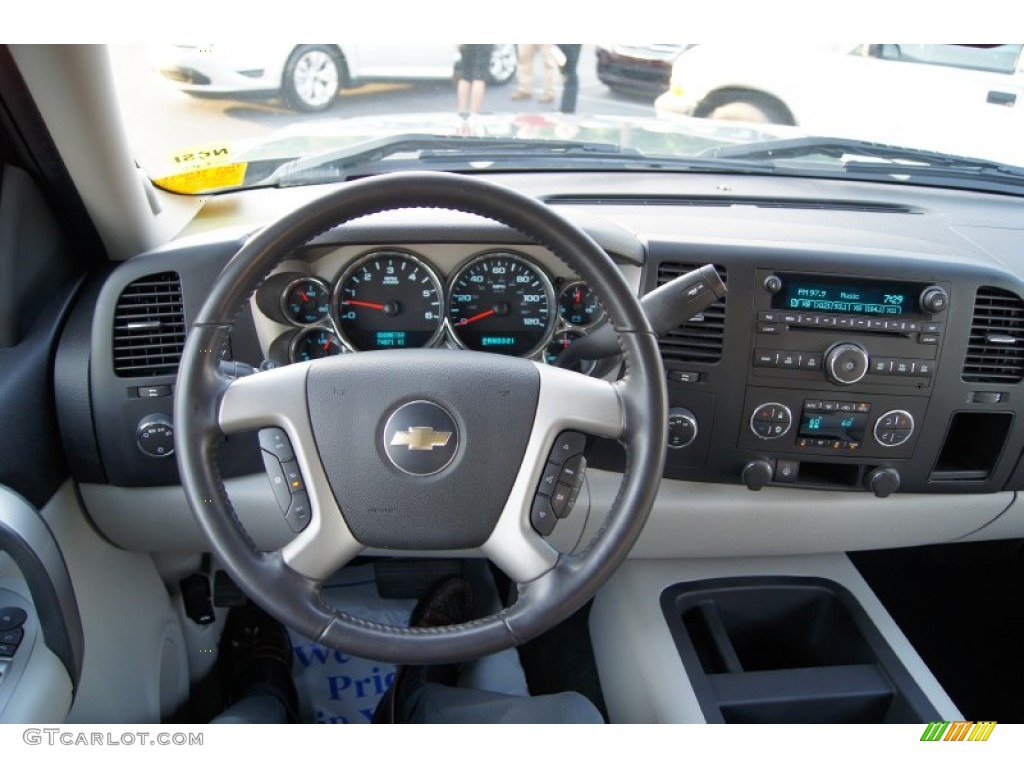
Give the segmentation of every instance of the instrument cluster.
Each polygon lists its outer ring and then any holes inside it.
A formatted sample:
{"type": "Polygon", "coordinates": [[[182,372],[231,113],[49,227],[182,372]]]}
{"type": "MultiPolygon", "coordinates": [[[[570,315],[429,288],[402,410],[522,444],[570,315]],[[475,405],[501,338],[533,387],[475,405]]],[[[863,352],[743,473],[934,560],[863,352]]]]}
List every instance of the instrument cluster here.
{"type": "MultiPolygon", "coordinates": [[[[372,249],[349,262],[331,283],[319,277],[295,272],[277,273],[265,282],[256,295],[257,304],[265,316],[293,329],[278,336],[271,346],[271,357],[281,363],[306,361],[348,352],[445,346],[554,361],[563,350],[604,320],[604,313],[591,289],[583,281],[551,277],[539,263],[519,251],[504,249],[489,250],[466,259],[445,279],[427,259],[410,250],[389,247],[372,249]]],[[[585,360],[575,368],[589,374],[595,366],[585,360]]]]}

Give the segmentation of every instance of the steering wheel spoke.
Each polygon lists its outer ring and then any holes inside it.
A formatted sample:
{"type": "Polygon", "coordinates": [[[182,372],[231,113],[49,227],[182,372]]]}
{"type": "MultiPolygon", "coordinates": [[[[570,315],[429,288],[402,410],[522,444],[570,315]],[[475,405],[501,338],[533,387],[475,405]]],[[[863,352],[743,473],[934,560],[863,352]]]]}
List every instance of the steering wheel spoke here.
{"type": "MultiPolygon", "coordinates": [[[[353,535],[346,524],[325,475],[309,420],[306,381],[311,363],[301,363],[258,373],[232,381],[222,393],[218,415],[219,428],[226,434],[248,430],[278,427],[288,436],[283,465],[290,467],[293,460],[301,478],[290,481],[302,490],[288,494],[282,493],[282,505],[289,504],[287,516],[308,514],[308,523],[300,518],[288,522],[299,534],[281,549],[281,554],[285,564],[298,573],[316,581],[323,581],[364,549],[353,535]]],[[[282,474],[273,480],[289,482],[282,474]]]]}
{"type": "Polygon", "coordinates": [[[557,552],[546,543],[545,537],[557,522],[557,515],[546,502],[555,487],[542,487],[546,467],[563,463],[558,444],[559,438],[570,433],[584,433],[617,440],[624,432],[625,413],[617,385],[550,365],[537,364],[540,382],[536,414],[521,468],[505,506],[491,536],[482,548],[483,553],[512,579],[521,584],[536,580],[552,569],[557,561],[557,552]]]}

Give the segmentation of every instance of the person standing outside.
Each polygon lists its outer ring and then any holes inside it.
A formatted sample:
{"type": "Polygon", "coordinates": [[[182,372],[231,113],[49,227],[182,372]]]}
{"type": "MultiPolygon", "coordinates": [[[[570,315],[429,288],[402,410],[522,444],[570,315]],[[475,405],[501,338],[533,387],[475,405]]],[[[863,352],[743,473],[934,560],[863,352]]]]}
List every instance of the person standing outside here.
{"type": "Polygon", "coordinates": [[[534,62],[537,55],[541,55],[543,68],[543,89],[538,101],[545,103],[552,102],[555,97],[556,77],[558,73],[558,66],[553,44],[517,44],[518,57],[517,72],[517,89],[511,98],[515,100],[532,99],[534,70],[534,62]]]}
{"type": "Polygon", "coordinates": [[[457,85],[458,112],[463,115],[479,113],[481,108],[486,88],[486,82],[489,71],[493,45],[489,44],[462,44],[460,48],[461,58],[459,66],[459,77],[457,85]]]}
{"type": "Polygon", "coordinates": [[[564,80],[560,111],[567,114],[575,113],[579,84],[577,70],[582,44],[557,44],[564,57],[564,62],[561,67],[564,80]]]}

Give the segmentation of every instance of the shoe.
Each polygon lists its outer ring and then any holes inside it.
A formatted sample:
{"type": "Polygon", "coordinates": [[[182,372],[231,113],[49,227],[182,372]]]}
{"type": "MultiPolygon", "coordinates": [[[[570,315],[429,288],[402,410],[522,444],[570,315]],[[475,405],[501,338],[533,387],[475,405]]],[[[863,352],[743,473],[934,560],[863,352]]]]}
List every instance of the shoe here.
{"type": "MultiPolygon", "coordinates": [[[[427,596],[419,602],[410,617],[409,627],[440,627],[464,623],[472,618],[474,601],[471,585],[464,579],[453,577],[440,582],[427,596]]],[[[459,664],[441,665],[418,665],[399,667],[391,686],[381,699],[371,721],[377,724],[395,724],[399,702],[406,699],[427,682],[453,686],[457,683],[459,664]]]]}
{"type": "Polygon", "coordinates": [[[544,94],[538,98],[538,101],[542,103],[548,103],[553,102],[555,98],[553,94],[544,94]]]}
{"type": "Polygon", "coordinates": [[[271,693],[280,699],[288,712],[290,722],[297,722],[298,696],[292,677],[293,650],[287,629],[256,605],[250,602],[230,610],[220,643],[219,658],[229,705],[256,693],[271,693]]]}
{"type": "Polygon", "coordinates": [[[526,100],[532,98],[532,94],[525,91],[520,91],[518,90],[512,94],[511,99],[514,100],[526,100]]]}

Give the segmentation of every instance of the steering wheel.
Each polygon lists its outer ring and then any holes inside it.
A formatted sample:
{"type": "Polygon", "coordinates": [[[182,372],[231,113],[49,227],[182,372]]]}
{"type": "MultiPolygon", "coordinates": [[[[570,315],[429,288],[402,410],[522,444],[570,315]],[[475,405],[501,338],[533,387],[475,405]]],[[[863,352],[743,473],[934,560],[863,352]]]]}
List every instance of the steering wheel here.
{"type": "Polygon", "coordinates": [[[592,239],[539,201],[490,182],[454,174],[414,172],[359,179],[290,213],[250,238],[220,273],[188,335],[180,367],[175,400],[176,451],[182,484],[197,522],[216,558],[250,599],[295,631],[324,645],[367,658],[399,664],[460,662],[520,644],[562,621],[592,597],[630,551],[651,510],[666,459],[667,395],[656,339],[636,297],[610,258],[592,239]],[[244,304],[282,258],[327,230],[366,215],[399,208],[443,208],[480,215],[513,228],[559,256],[594,289],[618,333],[627,373],[613,383],[533,361],[493,354],[441,349],[370,351],[295,364],[233,380],[218,371],[218,353],[244,304]],[[450,627],[414,628],[383,625],[339,611],[322,599],[321,582],[366,548],[402,551],[459,551],[488,558],[519,585],[516,603],[494,615],[450,627]],[[530,523],[534,494],[556,439],[566,429],[618,440],[627,452],[622,483],[602,530],[580,555],[559,554],[530,523]],[[261,552],[248,537],[233,510],[216,464],[217,447],[228,433],[277,426],[287,433],[309,497],[310,521],[296,537],[276,552],[261,552]],[[393,450],[397,432],[412,435],[418,427],[429,437],[451,433],[444,452],[393,450]]]}

